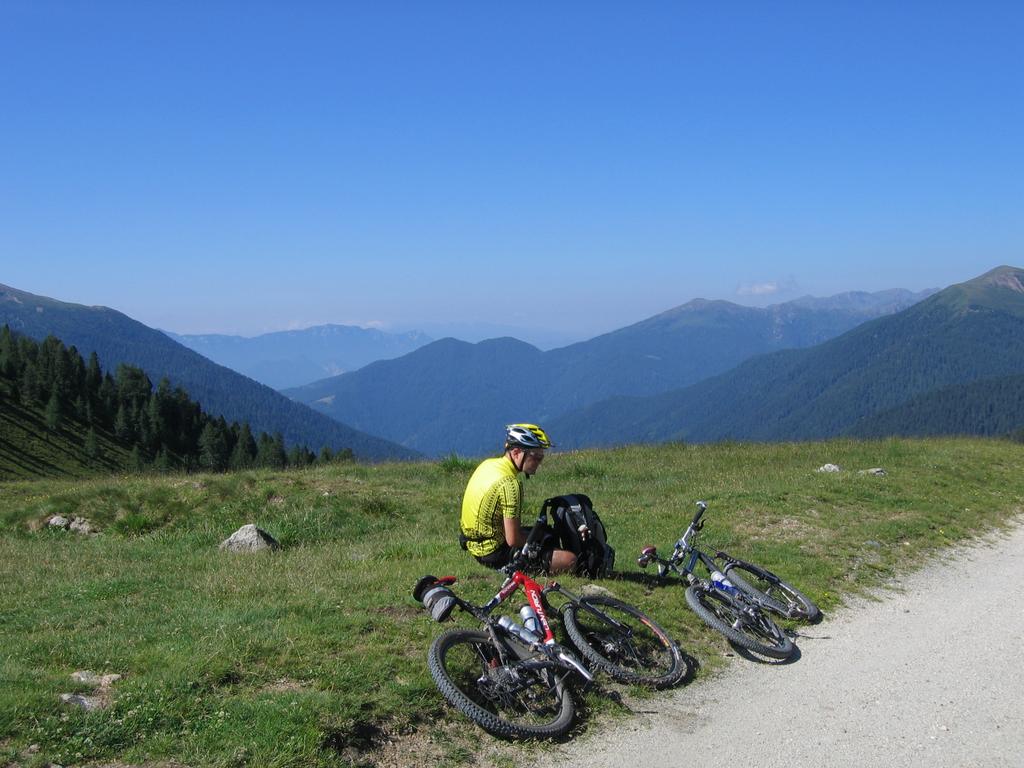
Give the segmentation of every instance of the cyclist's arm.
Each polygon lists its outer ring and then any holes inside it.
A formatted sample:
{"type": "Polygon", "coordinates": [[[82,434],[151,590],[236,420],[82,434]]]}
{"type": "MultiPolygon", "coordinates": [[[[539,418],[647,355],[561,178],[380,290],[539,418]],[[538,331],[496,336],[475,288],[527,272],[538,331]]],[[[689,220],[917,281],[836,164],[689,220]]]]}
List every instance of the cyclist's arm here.
{"type": "Polygon", "coordinates": [[[517,477],[505,478],[500,491],[498,504],[502,516],[504,537],[508,546],[514,549],[522,547],[526,542],[526,535],[522,530],[521,519],[522,489],[517,477]]]}
{"type": "Polygon", "coordinates": [[[505,539],[508,545],[513,549],[520,548],[526,544],[527,537],[522,528],[520,521],[518,517],[506,517],[503,519],[505,539]]]}

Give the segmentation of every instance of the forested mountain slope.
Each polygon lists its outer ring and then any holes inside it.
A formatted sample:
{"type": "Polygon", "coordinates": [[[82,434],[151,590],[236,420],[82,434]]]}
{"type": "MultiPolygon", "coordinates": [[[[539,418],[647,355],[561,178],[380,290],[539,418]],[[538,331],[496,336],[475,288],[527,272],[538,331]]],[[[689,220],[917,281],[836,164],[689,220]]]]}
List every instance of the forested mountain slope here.
{"type": "MultiPolygon", "coordinates": [[[[748,440],[806,440],[853,433],[861,422],[935,390],[1024,372],[1024,270],[1003,266],[969,282],[952,286],[897,314],[868,322],[837,338],[809,349],[793,350],[753,358],[729,372],[687,388],[648,398],[615,398],[554,420],[551,425],[566,445],[605,445],[640,441],[741,439],[748,440]]],[[[938,432],[956,431],[953,421],[938,432]]]]}
{"type": "Polygon", "coordinates": [[[87,363],[74,347],[68,348],[52,334],[40,343],[0,325],[0,479],[77,476],[140,471],[177,472],[299,467],[353,458],[349,451],[337,455],[324,449],[318,456],[304,445],[285,446],[282,435],[254,434],[247,423],[228,423],[221,417],[210,416],[180,388],[172,388],[166,378],[155,385],[142,369],[120,363],[115,373],[103,370],[96,352],[91,352],[87,363]]]}
{"type": "Polygon", "coordinates": [[[804,299],[763,309],[744,307],[729,302],[696,300],[623,329],[546,353],[515,339],[494,339],[474,345],[446,338],[394,360],[375,363],[355,372],[286,391],[288,395],[350,425],[435,456],[453,451],[469,456],[494,451],[504,424],[523,421],[545,422],[560,414],[616,394],[649,394],[675,389],[729,369],[751,356],[777,349],[808,346],[834,336],[868,319],[910,305],[922,297],[903,290],[876,294],[846,294],[828,299],[804,299]]]}
{"type": "Polygon", "coordinates": [[[370,459],[409,458],[416,456],[416,452],[351,428],[287,398],[268,387],[210,361],[166,336],[112,309],[66,303],[0,285],[0,324],[40,341],[52,334],[87,357],[94,350],[107,369],[114,370],[121,363],[139,367],[156,380],[166,377],[172,385],[182,387],[209,413],[222,416],[228,421],[248,422],[255,431],[282,434],[287,443],[307,445],[315,451],[326,445],[336,452],[349,447],[358,457],[370,459]]]}
{"type": "Polygon", "coordinates": [[[892,408],[862,419],[848,432],[853,437],[878,437],[892,435],[919,436],[958,435],[999,436],[1010,435],[1019,440],[1024,440],[1024,375],[1013,375],[985,379],[930,391],[892,408]]]}

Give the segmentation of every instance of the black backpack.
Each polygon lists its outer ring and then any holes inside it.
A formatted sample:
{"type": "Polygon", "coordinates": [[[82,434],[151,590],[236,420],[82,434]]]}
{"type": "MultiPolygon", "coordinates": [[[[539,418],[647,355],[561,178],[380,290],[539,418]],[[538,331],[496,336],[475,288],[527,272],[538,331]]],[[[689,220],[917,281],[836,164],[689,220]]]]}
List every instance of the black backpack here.
{"type": "Polygon", "coordinates": [[[541,511],[548,514],[551,526],[561,543],[561,547],[577,555],[576,573],[592,578],[599,578],[607,575],[612,571],[616,551],[608,544],[605,526],[593,508],[590,498],[582,494],[571,494],[545,499],[541,511]],[[586,534],[580,531],[581,526],[586,526],[586,534]]]}

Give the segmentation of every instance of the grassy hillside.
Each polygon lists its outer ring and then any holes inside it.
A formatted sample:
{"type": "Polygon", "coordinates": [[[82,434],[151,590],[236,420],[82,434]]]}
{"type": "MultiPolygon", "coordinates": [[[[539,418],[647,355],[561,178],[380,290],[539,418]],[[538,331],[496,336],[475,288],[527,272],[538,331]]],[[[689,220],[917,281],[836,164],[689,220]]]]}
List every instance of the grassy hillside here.
{"type": "Polygon", "coordinates": [[[43,476],[81,477],[117,471],[128,464],[129,451],[115,437],[101,429],[95,431],[96,438],[95,455],[90,459],[86,449],[86,436],[89,427],[72,416],[65,417],[57,430],[47,429],[43,407],[27,407],[11,396],[9,384],[0,377],[0,480],[27,479],[43,476]]]}
{"type": "MultiPolygon", "coordinates": [[[[458,574],[462,594],[482,603],[499,587],[496,575],[472,562],[455,544],[456,504],[472,466],[453,462],[334,466],[293,472],[10,483],[0,485],[0,601],[4,653],[0,657],[0,765],[173,762],[194,766],[267,765],[456,765],[477,754],[484,763],[523,764],[526,746],[496,745],[446,707],[427,673],[425,655],[430,639],[441,630],[408,595],[421,574],[458,574]],[[86,690],[69,676],[82,669],[121,674],[110,709],[87,713],[60,704],[60,693],[86,690]],[[216,544],[247,522],[255,522],[280,540],[284,549],[268,556],[225,555],[216,544]],[[91,539],[40,527],[52,513],[85,516],[103,530],[91,539]]],[[[649,610],[700,664],[696,681],[728,661],[729,647],[687,611],[679,585],[658,586],[633,564],[642,545],[672,546],[700,497],[710,504],[703,540],[783,572],[830,612],[849,594],[863,591],[951,542],[1004,524],[1024,507],[1024,445],[995,440],[925,439],[764,445],[664,446],[552,455],[526,489],[530,509],[555,493],[582,491],[592,496],[617,549],[619,577],[602,583],[616,594],[649,610]],[[827,461],[845,468],[836,475],[816,472],[827,461]],[[857,472],[880,465],[888,472],[881,478],[857,472]]],[[[606,681],[585,697],[584,729],[604,717],[627,716],[636,691],[625,690],[622,704],[606,695],[615,687],[606,681]]]]}

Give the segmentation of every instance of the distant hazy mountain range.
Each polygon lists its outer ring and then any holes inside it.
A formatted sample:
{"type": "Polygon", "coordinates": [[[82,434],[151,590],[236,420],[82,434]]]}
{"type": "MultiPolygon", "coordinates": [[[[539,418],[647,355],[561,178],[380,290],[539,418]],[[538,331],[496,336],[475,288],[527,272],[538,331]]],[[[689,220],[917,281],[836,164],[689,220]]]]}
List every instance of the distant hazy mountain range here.
{"type": "Polygon", "coordinates": [[[285,391],[290,396],[342,421],[432,456],[452,451],[474,456],[499,449],[502,425],[516,421],[548,422],[573,411],[616,395],[650,395],[677,389],[723,372],[756,355],[783,349],[808,347],[837,336],[866,321],[904,309],[934,292],[913,293],[896,290],[877,294],[850,293],[825,299],[806,298],[761,309],[719,301],[696,300],[628,327],[580,343],[545,352],[509,337],[472,344],[444,338],[397,359],[377,362],[357,371],[285,391]]]}
{"type": "Polygon", "coordinates": [[[948,288],[897,314],[871,321],[814,348],[790,350],[752,358],[732,370],[689,387],[650,397],[617,397],[553,419],[549,427],[569,447],[672,440],[707,441],[726,439],[775,441],[819,439],[844,435],[877,436],[891,434],[1008,434],[1024,426],[1024,269],[1002,266],[978,278],[948,288]]]}
{"type": "Polygon", "coordinates": [[[166,332],[169,337],[211,360],[276,389],[299,386],[312,381],[358,369],[374,361],[399,357],[432,341],[430,337],[416,331],[400,334],[387,333],[379,330],[342,325],[323,325],[300,330],[275,332],[252,337],[213,334],[201,335],[182,335],[166,332]]]}
{"type": "Polygon", "coordinates": [[[209,411],[269,432],[281,431],[289,443],[352,449],[360,456],[378,458],[457,453],[466,456],[497,452],[504,424],[516,421],[542,422],[562,448],[671,440],[807,440],[841,435],[932,434],[1024,434],[1024,270],[1003,266],[975,279],[937,292],[849,293],[827,299],[806,298],[758,310],[721,301],[696,300],[623,329],[549,352],[509,337],[472,344],[448,338],[426,344],[398,358],[373,362],[355,371],[288,390],[287,395],[322,412],[318,414],[241,375],[213,363],[162,334],[109,309],[69,305],[0,286],[0,322],[38,339],[51,332],[84,353],[96,350],[105,366],[127,361],[183,387],[209,411]]]}
{"type": "Polygon", "coordinates": [[[95,350],[104,369],[114,371],[119,363],[128,363],[143,369],[155,383],[166,376],[174,386],[180,386],[210,414],[224,416],[227,421],[248,421],[254,431],[280,432],[289,445],[302,444],[317,452],[324,444],[336,451],[349,447],[358,457],[372,459],[415,457],[417,452],[349,427],[285,397],[273,390],[229,369],[216,364],[166,336],[112,309],[66,303],[0,285],[0,325],[6,324],[16,331],[40,340],[51,334],[59,338],[68,346],[75,346],[85,358],[95,350]]]}

